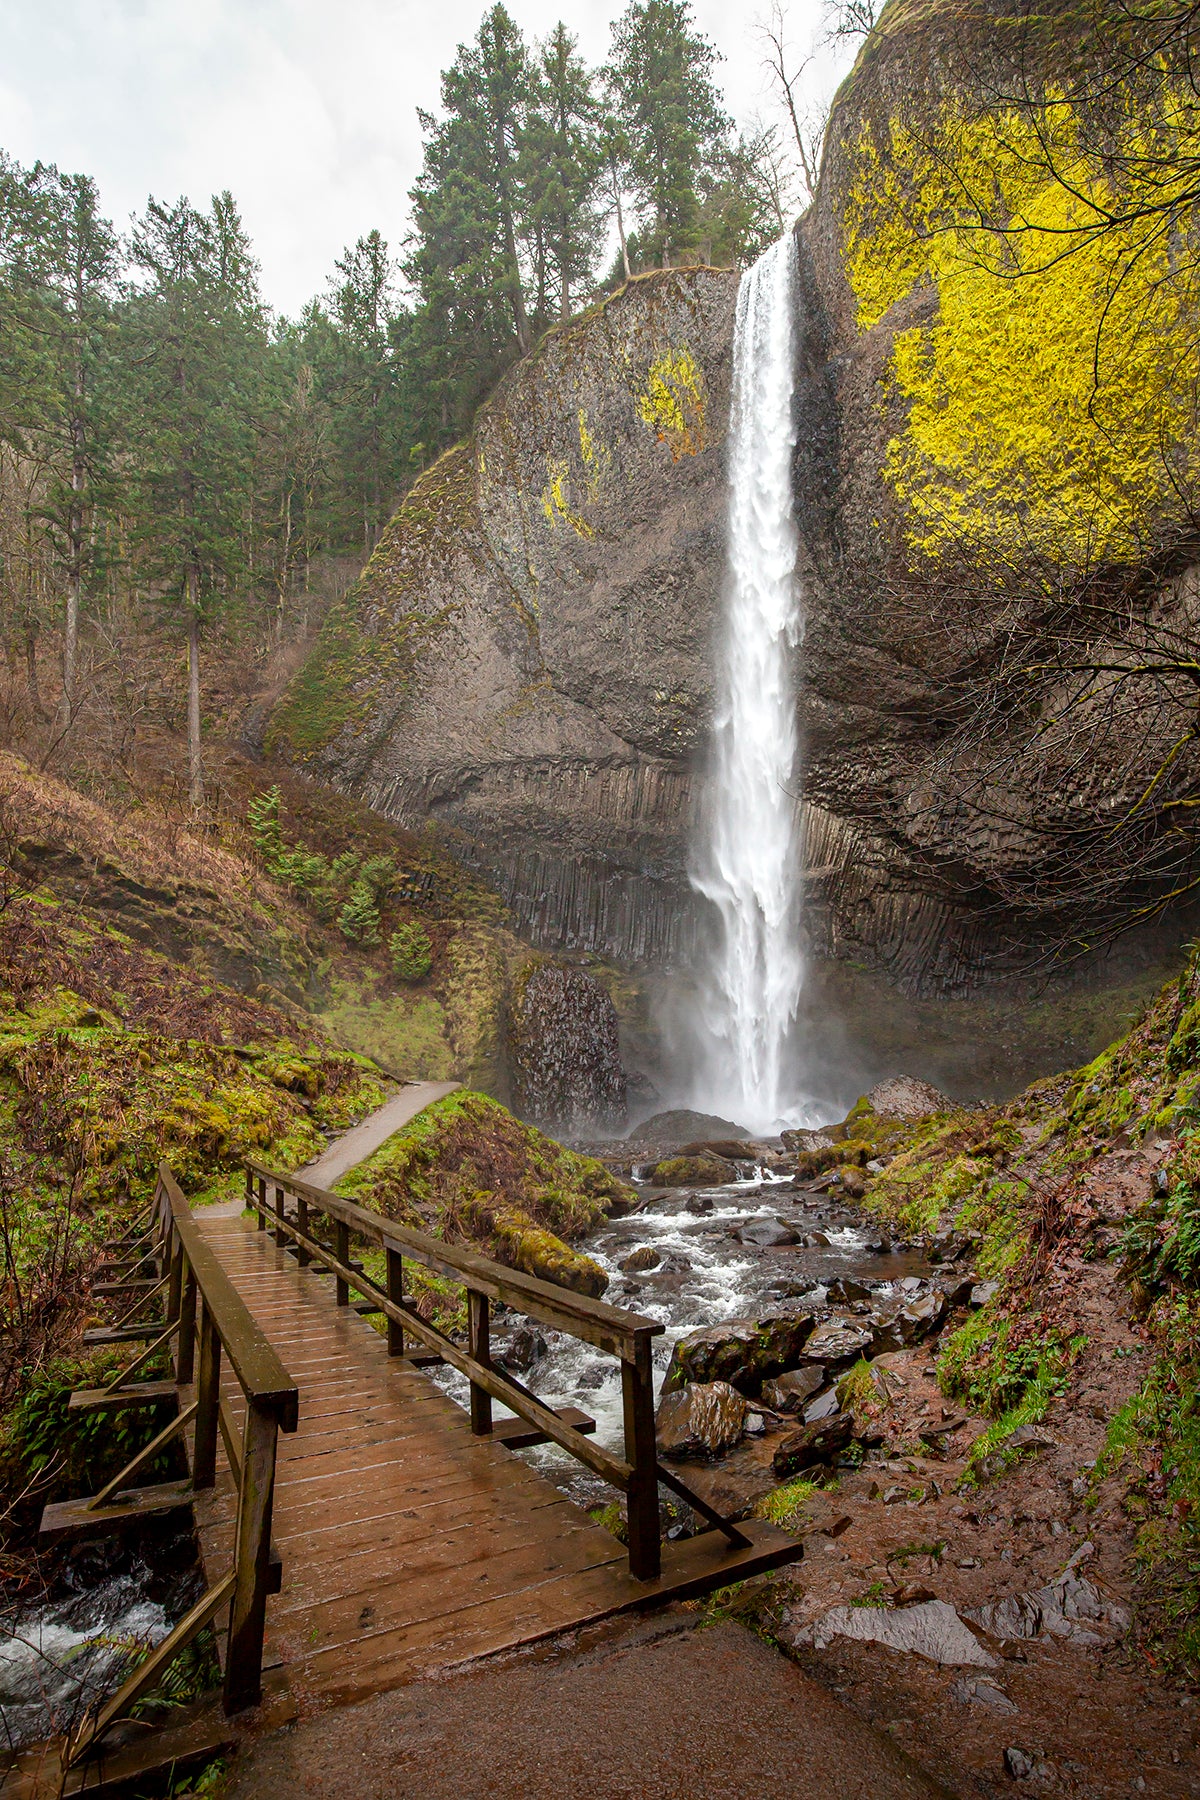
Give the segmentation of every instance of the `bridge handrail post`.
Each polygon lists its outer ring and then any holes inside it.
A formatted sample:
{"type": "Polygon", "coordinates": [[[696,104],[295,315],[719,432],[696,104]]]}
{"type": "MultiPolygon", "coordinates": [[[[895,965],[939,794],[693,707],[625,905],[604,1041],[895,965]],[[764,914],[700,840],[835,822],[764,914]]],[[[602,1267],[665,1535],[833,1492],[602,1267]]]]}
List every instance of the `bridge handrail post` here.
{"type": "Polygon", "coordinates": [[[190,1385],[194,1378],[197,1290],[195,1275],[189,1264],[185,1266],[179,1313],[179,1332],[176,1351],[176,1379],[180,1385],[190,1385]]]}
{"type": "MultiPolygon", "coordinates": [[[[386,1249],[386,1288],[388,1300],[398,1307],[404,1303],[403,1259],[399,1252],[388,1245],[386,1249]]],[[[387,1326],[388,1356],[402,1356],[405,1350],[403,1325],[401,1321],[389,1316],[387,1326]]],[[[307,1203],[302,1203],[305,1207],[307,1215],[307,1203]]]]}
{"type": "Polygon", "coordinates": [[[262,1697],[262,1668],[269,1575],[271,1529],[278,1432],[278,1421],[274,1410],[248,1399],[243,1441],[234,1558],[234,1587],[228,1634],[223,1701],[227,1715],[256,1704],[262,1697]]]}
{"type": "Polygon", "coordinates": [[[255,1210],[256,1214],[256,1228],[260,1231],[266,1230],[266,1206],[267,1184],[265,1177],[260,1177],[257,1183],[259,1203],[255,1210]]]}
{"type": "Polygon", "coordinates": [[[628,1551],[630,1572],[636,1580],[654,1579],[661,1573],[661,1549],[652,1364],[649,1339],[639,1338],[633,1358],[621,1361],[625,1460],[633,1469],[627,1492],[628,1551]]]}
{"type": "Polygon", "coordinates": [[[199,1409],[196,1421],[193,1451],[193,1489],[199,1490],[213,1487],[215,1483],[217,1446],[219,1430],[221,1342],[217,1325],[207,1301],[202,1300],[200,1311],[200,1348],[197,1393],[199,1409]]]}
{"type": "MultiPolygon", "coordinates": [[[[486,1368],[491,1367],[490,1344],[490,1303],[487,1295],[468,1288],[467,1293],[469,1353],[474,1361],[486,1368]]],[[[472,1379],[470,1385],[470,1408],[471,1430],[475,1436],[489,1436],[493,1427],[491,1395],[472,1379]]]]}

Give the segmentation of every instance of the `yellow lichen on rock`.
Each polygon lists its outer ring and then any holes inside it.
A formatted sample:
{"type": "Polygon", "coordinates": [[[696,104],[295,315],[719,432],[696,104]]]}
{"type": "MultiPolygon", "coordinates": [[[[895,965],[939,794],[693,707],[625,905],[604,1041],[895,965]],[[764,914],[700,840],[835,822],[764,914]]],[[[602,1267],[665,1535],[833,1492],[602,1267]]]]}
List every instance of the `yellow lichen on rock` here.
{"type": "Polygon", "coordinates": [[[705,391],[703,374],[692,353],[686,348],[669,350],[651,363],[644,386],[635,398],[641,420],[653,430],[659,441],[667,443],[676,462],[684,455],[696,455],[707,447],[705,391]]]}
{"type": "MultiPolygon", "coordinates": [[[[916,130],[894,117],[882,146],[867,127],[854,151],[856,173],[843,218],[845,264],[858,304],[860,329],[869,330],[898,302],[933,287],[937,311],[896,336],[889,369],[890,395],[905,419],[887,449],[885,476],[903,504],[910,548],[933,558],[952,548],[1025,561],[1031,552],[1061,564],[1135,558],[1184,515],[1198,475],[1196,388],[1190,372],[1194,300],[1190,258],[1179,259],[1165,233],[1152,238],[1138,223],[1101,230],[1106,216],[1136,211],[1137,193],[1117,193],[1080,134],[1076,112],[1052,95],[1033,114],[999,108],[969,119],[947,106],[935,130],[916,130]]],[[[1152,157],[1129,118],[1129,161],[1152,157]]],[[[1175,136],[1200,141],[1200,128],[1181,112],[1175,136]]]]}
{"type": "Polygon", "coordinates": [[[547,481],[541,496],[542,509],[551,528],[555,527],[560,519],[581,537],[587,539],[594,537],[594,530],[581,515],[571,507],[569,496],[570,470],[566,459],[547,456],[547,481]]]}

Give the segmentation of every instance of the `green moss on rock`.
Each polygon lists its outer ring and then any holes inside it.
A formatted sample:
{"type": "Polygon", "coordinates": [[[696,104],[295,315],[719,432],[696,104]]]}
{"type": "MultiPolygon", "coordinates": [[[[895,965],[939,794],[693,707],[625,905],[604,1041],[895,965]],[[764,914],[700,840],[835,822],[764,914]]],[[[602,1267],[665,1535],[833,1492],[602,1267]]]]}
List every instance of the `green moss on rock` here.
{"type": "Polygon", "coordinates": [[[425,1109],[338,1184],[337,1191],[392,1218],[480,1248],[510,1265],[593,1292],[604,1271],[569,1249],[569,1241],[595,1228],[611,1209],[632,1201],[633,1191],[595,1159],[573,1153],[517,1119],[496,1101],[478,1092],[459,1090],[425,1109]]]}

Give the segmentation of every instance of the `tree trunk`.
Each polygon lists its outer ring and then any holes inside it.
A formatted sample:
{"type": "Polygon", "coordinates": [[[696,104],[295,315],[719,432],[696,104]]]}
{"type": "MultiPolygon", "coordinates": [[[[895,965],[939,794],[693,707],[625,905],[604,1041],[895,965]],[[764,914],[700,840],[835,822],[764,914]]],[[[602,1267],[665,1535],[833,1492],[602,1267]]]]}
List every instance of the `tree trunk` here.
{"type": "Polygon", "coordinates": [[[631,277],[631,271],[624,226],[619,184],[614,171],[613,179],[616,219],[625,278],[627,282],[631,277]]]}
{"type": "Polygon", "coordinates": [[[203,807],[205,797],[201,742],[200,669],[200,626],[196,570],[189,567],[187,582],[189,603],[188,638],[188,695],[187,714],[189,769],[189,796],[192,807],[197,811],[203,807]]]}

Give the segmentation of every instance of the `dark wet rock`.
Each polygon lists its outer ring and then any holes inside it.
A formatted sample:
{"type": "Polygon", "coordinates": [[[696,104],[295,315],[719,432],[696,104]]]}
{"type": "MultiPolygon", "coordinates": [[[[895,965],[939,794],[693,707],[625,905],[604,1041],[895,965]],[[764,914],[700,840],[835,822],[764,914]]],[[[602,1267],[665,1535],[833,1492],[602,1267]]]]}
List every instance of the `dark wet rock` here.
{"type": "Polygon", "coordinates": [[[664,1395],[659,1405],[656,1421],[656,1439],[660,1453],[669,1459],[716,1458],[733,1448],[742,1439],[747,1413],[747,1404],[744,1396],[724,1381],[700,1384],[692,1383],[664,1395]]]}
{"type": "Polygon", "coordinates": [[[1036,1764],[1035,1759],[1023,1749],[1014,1746],[1006,1748],[1004,1752],[1004,1763],[1007,1774],[1014,1780],[1022,1780],[1030,1778],[1035,1772],[1036,1764]]]}
{"type": "Polygon", "coordinates": [[[935,1277],[934,1288],[944,1296],[948,1305],[952,1307],[965,1306],[969,1303],[976,1280],[973,1274],[949,1273],[935,1277]]]}
{"type": "Polygon", "coordinates": [[[504,1367],[517,1372],[527,1371],[548,1351],[545,1338],[528,1325],[516,1329],[498,1355],[498,1359],[504,1367]]]}
{"type": "Polygon", "coordinates": [[[733,1235],[743,1244],[756,1247],[769,1248],[793,1245],[799,1241],[799,1233],[782,1218],[770,1217],[751,1220],[739,1226],[733,1235]]]}
{"type": "Polygon", "coordinates": [[[812,1424],[831,1417],[840,1411],[840,1407],[835,1387],[830,1387],[806,1405],[803,1416],[805,1424],[812,1424]]]}
{"type": "Polygon", "coordinates": [[[523,971],[516,984],[509,1026],[509,1044],[514,1100],[520,1115],[546,1128],[574,1130],[590,1127],[611,1127],[625,1122],[626,1078],[620,1055],[618,1016],[610,995],[587,971],[575,965],[539,960],[523,971]]]}
{"type": "Polygon", "coordinates": [[[923,1295],[919,1294],[897,1306],[879,1306],[872,1311],[870,1318],[873,1331],[873,1354],[877,1355],[911,1346],[932,1334],[944,1320],[948,1309],[945,1295],[935,1290],[923,1295]]]}
{"type": "Polygon", "coordinates": [[[723,1185],[733,1179],[734,1171],[731,1165],[722,1159],[708,1155],[698,1156],[685,1156],[679,1155],[660,1161],[650,1173],[650,1180],[660,1186],[676,1188],[703,1185],[723,1185]]]}
{"type": "Polygon", "coordinates": [[[697,1141],[721,1138],[741,1142],[749,1140],[751,1135],[748,1130],[731,1121],[685,1109],[676,1109],[656,1114],[644,1121],[628,1134],[628,1139],[640,1142],[682,1145],[697,1141]]]}
{"type": "Polygon", "coordinates": [[[872,1089],[865,1099],[870,1109],[878,1118],[893,1120],[914,1120],[954,1109],[955,1103],[946,1095],[924,1080],[907,1076],[899,1076],[885,1080],[872,1089]]]}
{"type": "Polygon", "coordinates": [[[804,1349],[804,1360],[839,1368],[870,1352],[874,1334],[870,1323],[839,1315],[826,1320],[813,1332],[804,1349]]]}
{"type": "Polygon", "coordinates": [[[719,1138],[693,1141],[681,1146],[677,1154],[684,1156],[713,1156],[732,1162],[766,1161],[766,1154],[756,1142],[750,1139],[742,1140],[735,1138],[719,1138]]]}
{"type": "Polygon", "coordinates": [[[715,1203],[711,1195],[693,1194],[687,1198],[685,1204],[686,1210],[690,1213],[700,1216],[710,1214],[714,1211],[715,1203]]]}
{"type": "Polygon", "coordinates": [[[882,1233],[874,1232],[867,1237],[862,1246],[863,1250],[872,1254],[890,1255],[894,1247],[890,1239],[882,1233]]]}
{"type": "Polygon", "coordinates": [[[776,1306],[754,1318],[731,1319],[690,1333],[676,1342],[663,1387],[664,1393],[690,1382],[728,1381],[750,1397],[759,1395],[764,1380],[799,1366],[816,1322],[813,1310],[805,1306],[776,1306]]]}
{"type": "Polygon", "coordinates": [[[839,1171],[839,1180],[842,1190],[853,1199],[860,1200],[865,1196],[868,1185],[868,1178],[864,1169],[848,1165],[839,1171]]]}
{"type": "Polygon", "coordinates": [[[623,1273],[637,1273],[657,1268],[663,1260],[660,1252],[652,1246],[646,1245],[635,1250],[617,1265],[623,1273]]]}
{"type": "Polygon", "coordinates": [[[825,1386],[825,1371],[821,1365],[810,1365],[784,1374],[764,1382],[762,1390],[762,1400],[777,1413],[799,1412],[825,1386]]]}
{"type": "Polygon", "coordinates": [[[785,1150],[793,1154],[798,1153],[803,1154],[833,1148],[834,1138],[825,1130],[813,1130],[795,1129],[784,1131],[781,1135],[781,1141],[785,1150]]]}
{"type": "Polygon", "coordinates": [[[827,1288],[829,1299],[834,1302],[850,1303],[871,1300],[873,1289],[864,1283],[852,1277],[839,1276],[829,1282],[827,1288]]]}
{"type": "Polygon", "coordinates": [[[784,1641],[792,1645],[810,1645],[822,1650],[837,1636],[878,1644],[896,1651],[914,1654],[944,1666],[997,1667],[996,1659],[982,1646],[949,1603],[933,1599],[922,1604],[893,1609],[847,1606],[834,1608],[807,1625],[793,1626],[784,1618],[784,1641]]]}
{"type": "MultiPolygon", "coordinates": [[[[639,1196],[612,1195],[605,1201],[605,1212],[610,1219],[618,1219],[629,1216],[640,1210],[643,1203],[639,1196]]],[[[628,1176],[630,1172],[627,1168],[616,1172],[628,1176]]]]}
{"type": "Polygon", "coordinates": [[[772,1460],[774,1471],[782,1480],[809,1467],[828,1462],[850,1443],[853,1431],[853,1417],[850,1413],[835,1412],[829,1416],[803,1426],[787,1435],[775,1450],[772,1460]]]}
{"type": "Polygon", "coordinates": [[[820,1230],[807,1233],[802,1240],[804,1248],[826,1248],[830,1246],[831,1241],[827,1234],[820,1230]]]}

